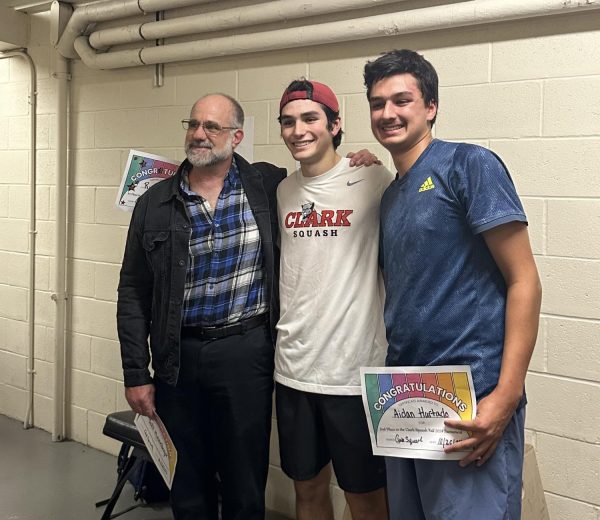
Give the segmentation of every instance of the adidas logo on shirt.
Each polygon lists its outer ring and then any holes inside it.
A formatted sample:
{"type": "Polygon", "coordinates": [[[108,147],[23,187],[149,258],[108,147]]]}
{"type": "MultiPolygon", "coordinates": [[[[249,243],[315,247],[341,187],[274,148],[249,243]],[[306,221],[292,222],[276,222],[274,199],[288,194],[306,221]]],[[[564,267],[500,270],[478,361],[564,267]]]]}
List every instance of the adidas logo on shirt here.
{"type": "Polygon", "coordinates": [[[436,188],[431,178],[431,176],[429,176],[426,180],[421,186],[418,191],[422,192],[436,188]]]}

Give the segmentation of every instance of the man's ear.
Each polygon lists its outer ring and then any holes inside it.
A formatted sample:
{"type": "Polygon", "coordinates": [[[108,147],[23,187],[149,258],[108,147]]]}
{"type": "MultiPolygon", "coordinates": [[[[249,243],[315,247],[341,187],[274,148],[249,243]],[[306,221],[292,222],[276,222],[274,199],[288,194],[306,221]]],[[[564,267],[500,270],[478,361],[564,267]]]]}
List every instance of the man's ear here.
{"type": "Polygon", "coordinates": [[[333,137],[334,137],[338,134],[341,129],[341,118],[339,117],[333,122],[332,126],[331,131],[333,137]]]}
{"type": "Polygon", "coordinates": [[[232,141],[232,146],[234,150],[240,143],[243,139],[244,135],[244,133],[242,129],[237,129],[234,133],[232,141]]]}
{"type": "Polygon", "coordinates": [[[433,101],[432,100],[427,108],[427,115],[426,117],[428,122],[431,123],[436,116],[437,114],[437,106],[435,102],[433,101]]]}

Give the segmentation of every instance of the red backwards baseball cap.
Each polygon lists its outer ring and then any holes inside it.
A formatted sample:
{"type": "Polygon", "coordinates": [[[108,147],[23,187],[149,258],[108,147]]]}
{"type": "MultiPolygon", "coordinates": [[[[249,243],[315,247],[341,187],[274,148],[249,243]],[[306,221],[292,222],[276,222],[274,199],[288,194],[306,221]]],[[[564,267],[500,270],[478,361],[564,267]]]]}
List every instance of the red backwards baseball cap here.
{"type": "Polygon", "coordinates": [[[285,105],[293,100],[308,99],[322,104],[326,106],[336,113],[339,113],[339,104],[337,98],[332,90],[324,84],[314,81],[305,80],[312,86],[312,92],[301,90],[297,90],[289,92],[286,90],[283,95],[280,102],[280,112],[285,105]]]}

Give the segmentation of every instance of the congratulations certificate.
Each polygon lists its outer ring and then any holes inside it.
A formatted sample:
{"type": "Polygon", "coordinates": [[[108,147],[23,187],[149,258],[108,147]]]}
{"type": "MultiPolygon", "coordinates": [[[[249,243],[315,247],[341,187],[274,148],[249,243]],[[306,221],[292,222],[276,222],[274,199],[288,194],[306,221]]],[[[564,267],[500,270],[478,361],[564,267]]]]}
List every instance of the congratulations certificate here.
{"type": "Polygon", "coordinates": [[[168,158],[132,149],[130,150],[115,204],[116,207],[124,211],[132,212],[138,198],[147,191],[150,186],[165,179],[173,176],[178,171],[179,163],[168,158]]]}
{"type": "Polygon", "coordinates": [[[136,414],[134,421],[138,430],[155,465],[165,482],[168,488],[171,489],[175,473],[177,462],[177,451],[162,421],[157,414],[152,418],[136,414]]]}
{"type": "Polygon", "coordinates": [[[463,431],[446,427],[443,421],[447,419],[472,420],[476,413],[476,403],[470,366],[427,366],[425,367],[361,367],[362,396],[371,438],[373,453],[377,455],[439,460],[446,459],[462,459],[465,455],[465,451],[446,454],[443,448],[468,437],[468,433],[463,431]]]}

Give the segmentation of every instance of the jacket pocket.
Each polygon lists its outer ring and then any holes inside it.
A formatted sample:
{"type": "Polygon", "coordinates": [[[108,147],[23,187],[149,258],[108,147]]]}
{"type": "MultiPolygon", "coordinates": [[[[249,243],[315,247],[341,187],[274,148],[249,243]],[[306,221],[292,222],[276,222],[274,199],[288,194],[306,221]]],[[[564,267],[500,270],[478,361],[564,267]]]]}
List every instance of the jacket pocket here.
{"type": "Polygon", "coordinates": [[[147,231],[143,233],[142,245],[146,253],[147,259],[156,277],[157,276],[163,276],[165,272],[170,243],[169,239],[170,235],[169,231],[147,231]]]}
{"type": "Polygon", "coordinates": [[[146,231],[143,235],[143,246],[145,250],[149,252],[154,250],[162,244],[168,239],[169,235],[169,231],[146,231]]]}

